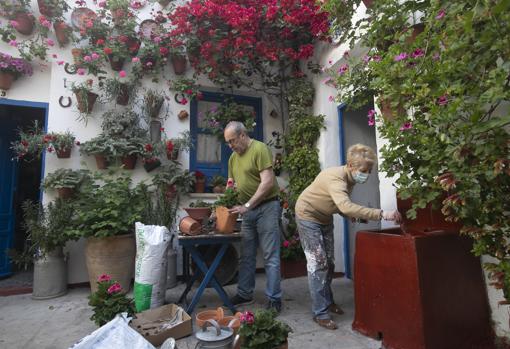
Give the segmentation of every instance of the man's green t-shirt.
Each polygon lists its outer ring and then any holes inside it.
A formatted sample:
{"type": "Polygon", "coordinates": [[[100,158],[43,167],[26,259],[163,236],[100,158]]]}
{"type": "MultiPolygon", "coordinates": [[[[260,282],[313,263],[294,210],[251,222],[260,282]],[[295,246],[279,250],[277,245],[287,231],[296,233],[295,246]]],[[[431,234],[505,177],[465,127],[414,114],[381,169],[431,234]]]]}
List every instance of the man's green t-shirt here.
{"type": "MultiPolygon", "coordinates": [[[[261,181],[260,176],[260,172],[273,166],[272,159],[272,154],[268,146],[261,142],[253,139],[247,150],[241,155],[234,152],[229,158],[228,171],[229,177],[233,178],[236,184],[239,195],[240,202],[244,204],[254,195],[261,181]]],[[[279,187],[275,177],[272,190],[261,200],[266,200],[277,196],[279,192],[279,187]]]]}

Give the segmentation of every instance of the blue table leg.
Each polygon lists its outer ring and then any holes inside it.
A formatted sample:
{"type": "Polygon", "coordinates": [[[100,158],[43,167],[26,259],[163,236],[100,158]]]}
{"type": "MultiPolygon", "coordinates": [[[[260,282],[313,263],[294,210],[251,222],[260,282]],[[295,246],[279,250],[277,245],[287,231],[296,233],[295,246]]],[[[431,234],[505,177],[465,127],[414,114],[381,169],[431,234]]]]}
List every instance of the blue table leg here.
{"type": "MultiPolygon", "coordinates": [[[[199,268],[194,273],[190,279],[188,276],[187,283],[187,284],[185,289],[181,295],[178,301],[179,304],[184,304],[185,300],[187,305],[187,301],[186,299],[187,295],[190,291],[194,283],[198,278],[202,272],[199,268]]],[[[201,257],[202,260],[208,260],[213,254],[213,250],[212,248],[208,248],[205,255],[205,259],[201,257]]],[[[187,247],[192,246],[190,245],[185,245],[184,248],[185,254],[188,254],[187,247]]],[[[188,264],[185,268],[189,268],[189,263],[185,263],[188,264]]],[[[204,275],[205,277],[205,272],[204,275]]]]}
{"type": "Polygon", "coordinates": [[[188,314],[191,314],[202,295],[206,287],[211,283],[218,293],[226,306],[234,313],[236,310],[230,301],[226,293],[214,276],[216,270],[227,249],[229,243],[222,244],[217,254],[210,267],[208,268],[204,262],[202,256],[195,246],[190,246],[188,247],[193,259],[197,265],[198,268],[203,272],[205,276],[200,285],[187,309],[188,314]]]}

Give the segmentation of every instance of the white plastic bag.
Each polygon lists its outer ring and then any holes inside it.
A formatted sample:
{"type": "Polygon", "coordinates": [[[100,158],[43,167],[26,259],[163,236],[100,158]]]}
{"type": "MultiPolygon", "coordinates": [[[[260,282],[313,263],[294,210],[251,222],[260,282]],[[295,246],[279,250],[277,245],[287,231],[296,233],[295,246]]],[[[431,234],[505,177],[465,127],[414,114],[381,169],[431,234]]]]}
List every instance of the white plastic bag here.
{"type": "Polygon", "coordinates": [[[167,266],[167,251],[170,241],[170,234],[167,228],[163,226],[145,225],[137,221],[135,225],[136,235],[136,244],[137,250],[136,254],[135,269],[134,298],[137,312],[164,305],[166,288],[167,266]]]}
{"type": "Polygon", "coordinates": [[[70,347],[70,349],[123,349],[127,348],[134,349],[155,349],[155,347],[136,331],[128,325],[131,318],[127,317],[127,313],[119,314],[112,320],[82,339],[77,343],[70,347]]]}

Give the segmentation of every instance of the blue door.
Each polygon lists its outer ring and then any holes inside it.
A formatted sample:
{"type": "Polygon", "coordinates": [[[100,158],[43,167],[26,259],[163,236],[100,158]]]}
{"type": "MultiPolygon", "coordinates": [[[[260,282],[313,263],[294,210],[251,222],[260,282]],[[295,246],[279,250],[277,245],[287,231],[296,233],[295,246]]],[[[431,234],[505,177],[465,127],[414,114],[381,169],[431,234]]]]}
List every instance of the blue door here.
{"type": "Polygon", "coordinates": [[[12,247],[13,236],[14,232],[15,214],[13,206],[13,199],[16,188],[17,168],[17,162],[11,160],[13,155],[10,149],[10,144],[14,139],[16,135],[15,131],[16,127],[15,122],[8,117],[0,118],[0,277],[9,275],[11,272],[11,265],[7,254],[7,250],[12,247]]]}

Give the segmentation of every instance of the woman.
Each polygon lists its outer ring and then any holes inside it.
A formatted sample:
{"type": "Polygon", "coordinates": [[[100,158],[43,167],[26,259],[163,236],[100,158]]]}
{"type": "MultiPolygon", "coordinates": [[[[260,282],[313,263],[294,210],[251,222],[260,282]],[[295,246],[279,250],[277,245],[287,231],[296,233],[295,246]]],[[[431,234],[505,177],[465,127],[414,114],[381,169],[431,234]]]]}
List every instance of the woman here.
{"type": "Polygon", "coordinates": [[[314,319],[319,325],[328,329],[336,329],[338,325],[330,318],[329,311],[339,314],[344,312],[334,303],[331,289],[331,285],[334,269],[333,214],[338,213],[353,219],[376,220],[382,219],[400,222],[402,217],[398,211],[389,211],[361,206],[350,201],[350,194],[355,184],[361,184],[366,182],[376,160],[376,154],[370,147],[357,143],[349,148],[347,154],[347,165],[323,170],[298,198],[295,208],[298,229],[302,245],[307,259],[308,279],[312,302],[312,310],[314,314],[314,319]]]}

